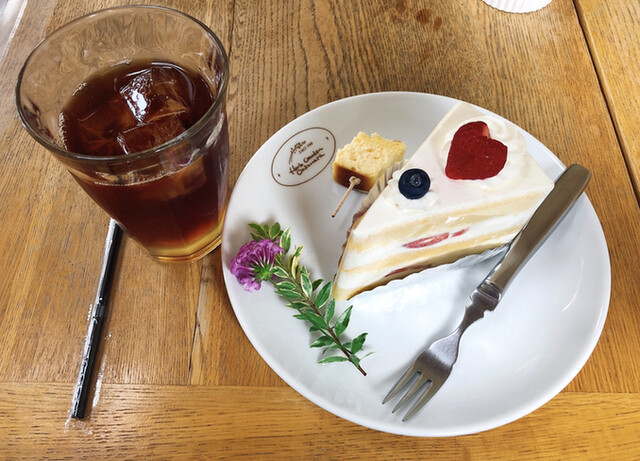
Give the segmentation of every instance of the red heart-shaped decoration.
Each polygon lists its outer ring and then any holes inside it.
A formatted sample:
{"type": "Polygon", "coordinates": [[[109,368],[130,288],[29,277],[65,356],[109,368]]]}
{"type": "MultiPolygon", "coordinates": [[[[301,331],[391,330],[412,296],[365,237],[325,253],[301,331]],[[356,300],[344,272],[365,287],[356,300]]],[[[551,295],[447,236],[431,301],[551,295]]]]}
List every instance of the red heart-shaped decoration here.
{"type": "Polygon", "coordinates": [[[478,121],[468,123],[460,127],[454,135],[449,152],[445,170],[446,175],[452,179],[485,179],[497,175],[504,167],[507,157],[507,147],[497,140],[491,139],[488,126],[483,122],[478,121]]]}

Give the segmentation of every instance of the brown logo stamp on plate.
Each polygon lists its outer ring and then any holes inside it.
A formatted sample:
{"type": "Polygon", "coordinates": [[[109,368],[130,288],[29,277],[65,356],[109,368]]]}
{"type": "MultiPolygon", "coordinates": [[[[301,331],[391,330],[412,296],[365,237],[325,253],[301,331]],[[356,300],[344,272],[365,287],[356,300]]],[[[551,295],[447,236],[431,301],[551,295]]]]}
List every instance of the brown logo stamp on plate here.
{"type": "Polygon", "coordinates": [[[284,186],[296,186],[312,179],[323,171],[331,161],[335,152],[336,144],[335,137],[329,130],[319,127],[313,127],[301,131],[295,134],[282,144],[273,158],[271,172],[275,181],[284,186]]]}

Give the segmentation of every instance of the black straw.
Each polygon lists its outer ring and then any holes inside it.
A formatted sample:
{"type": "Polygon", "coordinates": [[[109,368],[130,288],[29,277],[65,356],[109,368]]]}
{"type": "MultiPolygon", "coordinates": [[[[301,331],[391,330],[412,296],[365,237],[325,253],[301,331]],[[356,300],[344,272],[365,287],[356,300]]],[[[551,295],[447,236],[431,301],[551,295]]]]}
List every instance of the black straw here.
{"type": "Polygon", "coordinates": [[[92,307],[91,319],[89,324],[88,331],[85,341],[82,361],[78,378],[74,392],[72,403],[71,418],[84,418],[87,398],[97,350],[99,345],[101,329],[107,308],[116,265],[118,252],[122,238],[122,230],[113,219],[111,219],[105,244],[102,268],[96,298],[92,307]]]}

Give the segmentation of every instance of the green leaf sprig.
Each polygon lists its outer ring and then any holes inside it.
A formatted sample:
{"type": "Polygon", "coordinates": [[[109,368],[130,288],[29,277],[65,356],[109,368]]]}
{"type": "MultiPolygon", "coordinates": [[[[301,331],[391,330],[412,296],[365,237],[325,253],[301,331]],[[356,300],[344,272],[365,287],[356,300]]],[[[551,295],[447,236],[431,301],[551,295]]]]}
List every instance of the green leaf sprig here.
{"type": "Polygon", "coordinates": [[[248,224],[253,230],[251,236],[254,241],[269,239],[278,243],[284,252],[275,256],[270,280],[274,287],[276,293],[287,301],[287,306],[296,310],[295,318],[306,321],[310,324],[310,331],[321,334],[309,347],[316,348],[323,348],[323,355],[333,353],[320,359],[318,363],[350,362],[366,377],[366,372],[360,366],[361,359],[358,355],[362,350],[368,333],[363,333],[351,340],[344,340],[343,336],[349,324],[353,306],[349,306],[336,319],[335,300],[331,297],[332,281],[325,282],[321,279],[312,280],[309,271],[300,262],[303,246],[296,246],[290,256],[291,243],[290,228],[283,230],[278,222],[271,225],[248,224]]]}

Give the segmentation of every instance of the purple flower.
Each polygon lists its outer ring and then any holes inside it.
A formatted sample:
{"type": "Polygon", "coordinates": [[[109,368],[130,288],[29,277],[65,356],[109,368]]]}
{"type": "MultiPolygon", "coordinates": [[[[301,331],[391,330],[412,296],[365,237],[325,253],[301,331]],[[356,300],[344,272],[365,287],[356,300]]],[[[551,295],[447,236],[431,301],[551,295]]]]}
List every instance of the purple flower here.
{"type": "Polygon", "coordinates": [[[240,249],[236,257],[231,261],[230,270],[232,274],[236,276],[238,280],[246,291],[255,291],[259,290],[263,281],[271,278],[273,271],[273,265],[276,254],[282,254],[284,250],[276,243],[269,239],[263,239],[259,241],[252,241],[243,245],[240,249]]]}

